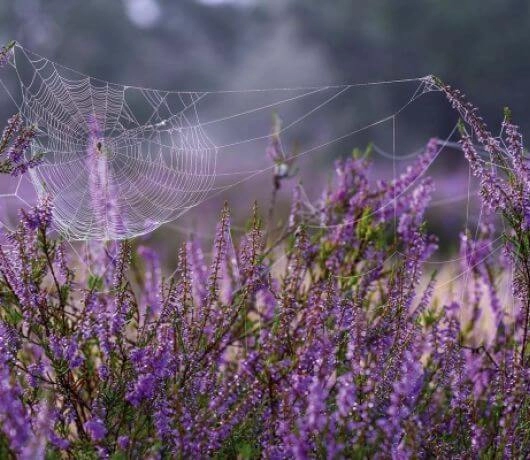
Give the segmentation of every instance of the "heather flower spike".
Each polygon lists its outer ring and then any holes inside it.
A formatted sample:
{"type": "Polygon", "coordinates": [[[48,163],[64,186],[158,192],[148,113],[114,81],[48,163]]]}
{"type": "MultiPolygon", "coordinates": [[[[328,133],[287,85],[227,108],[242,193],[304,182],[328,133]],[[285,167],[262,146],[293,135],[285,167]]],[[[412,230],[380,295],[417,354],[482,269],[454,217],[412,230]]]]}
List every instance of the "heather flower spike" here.
{"type": "Polygon", "coordinates": [[[9,59],[9,56],[13,49],[16,43],[15,41],[10,41],[8,44],[3,47],[0,51],[0,68],[1,68],[6,65],[9,59]]]}
{"type": "Polygon", "coordinates": [[[33,155],[30,154],[31,147],[31,143],[36,134],[36,128],[32,126],[28,127],[24,126],[22,120],[21,115],[17,113],[9,119],[0,139],[0,172],[4,173],[8,173],[14,176],[19,176],[25,173],[28,169],[39,165],[42,161],[42,154],[38,153],[33,155]]]}

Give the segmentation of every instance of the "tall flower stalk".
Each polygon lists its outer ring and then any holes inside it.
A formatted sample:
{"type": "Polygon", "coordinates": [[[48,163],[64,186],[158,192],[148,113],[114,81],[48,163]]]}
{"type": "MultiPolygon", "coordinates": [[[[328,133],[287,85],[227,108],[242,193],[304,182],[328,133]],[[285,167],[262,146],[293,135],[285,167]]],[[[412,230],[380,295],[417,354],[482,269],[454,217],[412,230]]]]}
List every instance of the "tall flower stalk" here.
{"type": "Polygon", "coordinates": [[[124,225],[122,214],[120,211],[116,189],[110,169],[110,160],[109,155],[112,155],[110,148],[106,143],[103,131],[97,118],[93,116],[87,120],[88,133],[86,144],[87,164],[89,186],[93,214],[98,226],[102,227],[105,239],[113,239],[116,235],[120,235],[124,229],[124,225]]]}

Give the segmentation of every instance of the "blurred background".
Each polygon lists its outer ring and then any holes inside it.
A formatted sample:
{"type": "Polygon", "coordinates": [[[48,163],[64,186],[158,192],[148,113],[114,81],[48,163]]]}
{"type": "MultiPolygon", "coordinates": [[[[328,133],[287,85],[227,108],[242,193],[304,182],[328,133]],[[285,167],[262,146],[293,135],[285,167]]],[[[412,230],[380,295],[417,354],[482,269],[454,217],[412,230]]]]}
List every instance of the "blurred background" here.
{"type": "MultiPolygon", "coordinates": [[[[355,0],[226,0],[3,0],[0,4],[0,42],[15,39],[33,51],[82,72],[105,80],[147,87],[186,90],[213,90],[313,86],[406,79],[434,74],[462,89],[481,109],[494,131],[502,119],[502,108],[508,105],[525,133],[530,127],[528,84],[530,80],[530,3],[526,0],[420,0],[379,0],[370,2],[355,0]]],[[[318,196],[330,175],[332,161],[374,141],[381,151],[390,152],[397,141],[396,155],[405,156],[423,147],[431,136],[447,137],[457,119],[439,94],[427,94],[399,117],[397,131],[387,124],[332,146],[302,162],[299,173],[312,200],[318,196]]],[[[289,133],[284,145],[299,145],[304,151],[395,112],[412,96],[417,84],[359,88],[340,98],[325,112],[304,121],[299,128],[289,133]]],[[[208,240],[214,230],[207,217],[216,215],[224,199],[230,200],[239,226],[255,198],[267,209],[272,187],[272,176],[265,174],[235,187],[147,237],[155,245],[163,245],[168,255],[181,237],[193,233],[208,240]]],[[[452,200],[460,194],[467,195],[468,170],[459,151],[447,149],[432,171],[438,181],[437,204],[432,213],[433,224],[447,252],[455,245],[466,214],[466,201],[452,200]]],[[[223,164],[253,170],[266,164],[263,144],[256,144],[251,153],[234,150],[221,157],[223,164]]],[[[210,109],[219,114],[245,110],[244,92],[231,100],[212,102],[210,109]]],[[[396,167],[383,155],[376,155],[375,177],[395,173],[396,167]]],[[[222,143],[255,135],[253,127],[234,126],[222,143]]],[[[0,110],[3,119],[14,111],[8,99],[1,95],[0,110]]],[[[270,131],[270,113],[264,115],[257,133],[270,131]]],[[[286,208],[290,191],[284,186],[280,195],[280,207],[286,208]]],[[[302,106],[301,113],[309,112],[314,105],[302,106]]]]}

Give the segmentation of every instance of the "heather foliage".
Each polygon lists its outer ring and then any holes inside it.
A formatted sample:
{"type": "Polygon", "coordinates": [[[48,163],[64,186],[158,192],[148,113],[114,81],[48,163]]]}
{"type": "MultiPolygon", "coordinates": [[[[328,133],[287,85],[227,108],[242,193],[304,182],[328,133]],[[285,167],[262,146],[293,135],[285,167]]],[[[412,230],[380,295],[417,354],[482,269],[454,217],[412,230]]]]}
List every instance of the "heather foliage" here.
{"type": "MultiPolygon", "coordinates": [[[[18,176],[25,173],[30,168],[36,166],[41,162],[42,158],[40,154],[31,155],[30,150],[31,141],[35,137],[36,131],[34,126],[24,126],[21,116],[17,113],[10,118],[7,123],[0,138],[0,173],[8,173],[14,176],[18,176]]],[[[10,52],[15,43],[11,43],[0,49],[0,68],[6,64],[10,52]]]]}
{"type": "MultiPolygon", "coordinates": [[[[481,198],[492,219],[475,235],[461,234],[461,267],[468,275],[460,290],[465,294],[446,302],[438,301],[434,289],[436,278],[423,265],[436,249],[436,238],[427,232],[424,216],[435,184],[424,174],[438,152],[438,141],[431,139],[422,155],[399,177],[391,181],[370,182],[368,158],[358,153],[337,163],[334,179],[318,203],[307,210],[296,188],[287,231],[271,243],[255,207],[246,235],[236,244],[231,237],[229,208],[222,209],[210,258],[196,241],[186,242],[179,251],[177,274],[164,280],[157,255],[147,247],[134,248],[128,241],[90,246],[97,273],[73,272],[64,243],[50,237],[52,206],[46,200],[30,212],[21,215],[19,227],[0,249],[0,361],[0,452],[2,457],[157,458],[189,457],[256,458],[337,458],[526,457],[530,450],[528,382],[529,259],[530,177],[519,131],[506,116],[501,137],[492,137],[475,109],[456,91],[433,79],[462,116],[462,149],[481,185],[481,198]],[[498,272],[513,273],[514,315],[499,300],[498,272]],[[475,326],[488,308],[493,315],[493,333],[486,339],[475,326]],[[493,256],[492,243],[499,236],[493,216],[503,218],[504,254],[493,256]]],[[[278,161],[274,137],[268,154],[278,161]]],[[[275,189],[286,176],[276,170],[275,189]]]]}
{"type": "Polygon", "coordinates": [[[0,139],[0,173],[9,173],[14,176],[18,176],[24,173],[30,168],[39,164],[43,158],[38,154],[26,159],[25,155],[28,151],[32,140],[35,135],[35,127],[24,127],[19,113],[9,119],[0,139]]]}

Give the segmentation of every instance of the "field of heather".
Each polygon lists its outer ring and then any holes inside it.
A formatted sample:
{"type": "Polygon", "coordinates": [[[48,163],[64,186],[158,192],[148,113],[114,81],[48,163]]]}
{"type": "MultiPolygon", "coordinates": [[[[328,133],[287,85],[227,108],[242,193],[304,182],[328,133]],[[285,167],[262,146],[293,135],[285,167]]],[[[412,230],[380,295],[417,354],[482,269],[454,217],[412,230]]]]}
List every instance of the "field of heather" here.
{"type": "MultiPolygon", "coordinates": [[[[0,6],[0,21],[14,37],[0,51],[0,459],[350,459],[521,459],[530,457],[530,158],[522,140],[526,121],[515,76],[512,89],[496,94],[516,103],[485,119],[479,110],[482,96],[490,116],[493,96],[463,64],[443,64],[444,76],[392,78],[376,62],[355,74],[344,56],[365,57],[380,46],[393,51],[392,37],[403,39],[401,26],[410,26],[410,36],[421,37],[425,30],[410,23],[410,11],[387,2],[379,9],[289,0],[287,8],[254,0],[188,0],[177,7],[161,0],[124,0],[120,5],[63,6],[51,0],[47,14],[39,1],[0,6]],[[87,16],[96,29],[113,37],[104,55],[101,36],[86,34],[81,18],[87,16]],[[354,36],[343,26],[340,12],[348,18],[364,19],[354,36]],[[175,71],[172,45],[190,62],[175,71]],[[387,79],[352,80],[371,69],[387,79]],[[130,83],[107,81],[105,73],[130,77],[130,83]],[[216,41],[234,46],[219,58],[216,41]],[[128,22],[105,16],[123,10],[128,22]],[[64,31],[77,29],[80,33],[65,41],[64,31]],[[327,84],[331,75],[349,83],[327,84]],[[162,89],[172,83],[194,88],[162,89]]],[[[448,28],[447,56],[456,56],[451,40],[469,26],[452,22],[455,13],[431,4],[425,24],[448,28]]],[[[399,68],[423,69],[411,55],[399,68]]],[[[462,18],[471,21],[467,1],[462,2],[462,18]]],[[[497,10],[486,0],[483,17],[497,10]]],[[[470,52],[476,68],[483,62],[470,52]]],[[[519,3],[520,16],[530,17],[519,3]]]]}

